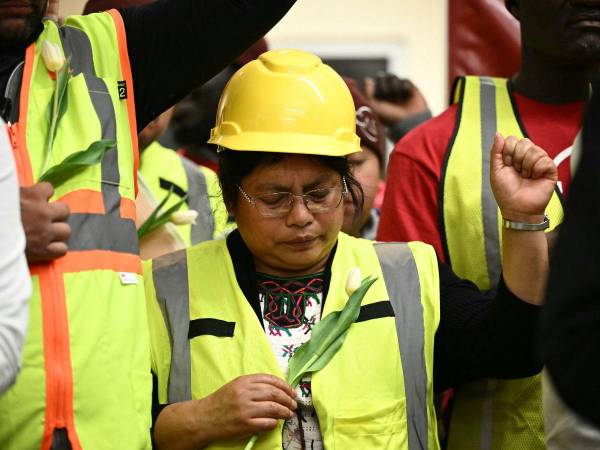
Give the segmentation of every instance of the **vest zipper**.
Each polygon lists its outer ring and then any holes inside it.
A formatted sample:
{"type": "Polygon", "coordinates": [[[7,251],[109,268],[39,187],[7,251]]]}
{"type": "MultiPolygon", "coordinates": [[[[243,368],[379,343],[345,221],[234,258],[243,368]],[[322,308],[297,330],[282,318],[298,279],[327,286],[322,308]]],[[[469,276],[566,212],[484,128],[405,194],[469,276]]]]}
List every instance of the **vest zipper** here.
{"type": "MultiPolygon", "coordinates": [[[[51,310],[51,316],[49,322],[52,327],[51,331],[52,335],[49,341],[55,343],[55,351],[53,361],[51,361],[52,373],[52,379],[46,381],[51,383],[51,389],[54,389],[56,402],[53,417],[53,433],[59,428],[68,428],[69,424],[67,422],[68,413],[66,410],[68,390],[65,384],[66,378],[70,378],[67,372],[70,367],[66,367],[66,363],[70,357],[70,352],[66,351],[69,332],[66,317],[66,299],[64,295],[53,296],[53,303],[59,302],[63,304],[53,304],[51,310]]],[[[64,292],[64,286],[60,286],[63,280],[59,280],[56,271],[52,265],[49,266],[49,276],[51,283],[53,292],[64,292]]]]}

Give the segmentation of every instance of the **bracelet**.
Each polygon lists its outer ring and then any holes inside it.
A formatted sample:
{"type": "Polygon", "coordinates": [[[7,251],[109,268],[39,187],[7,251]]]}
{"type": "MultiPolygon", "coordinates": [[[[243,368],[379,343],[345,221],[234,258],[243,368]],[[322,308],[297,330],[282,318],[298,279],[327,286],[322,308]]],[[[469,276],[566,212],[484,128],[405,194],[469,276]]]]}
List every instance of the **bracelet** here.
{"type": "Polygon", "coordinates": [[[540,231],[548,229],[550,226],[550,221],[548,216],[544,214],[544,221],[540,223],[534,224],[522,222],[516,222],[509,220],[505,218],[502,219],[502,224],[504,228],[509,229],[521,231],[540,231]]]}

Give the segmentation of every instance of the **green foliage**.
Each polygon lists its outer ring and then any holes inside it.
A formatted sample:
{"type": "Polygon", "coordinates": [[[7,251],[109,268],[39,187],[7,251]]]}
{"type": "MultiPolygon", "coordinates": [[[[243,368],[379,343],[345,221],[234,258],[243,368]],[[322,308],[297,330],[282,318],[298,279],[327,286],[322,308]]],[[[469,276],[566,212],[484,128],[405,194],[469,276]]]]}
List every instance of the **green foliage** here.
{"type": "Polygon", "coordinates": [[[69,156],[59,164],[52,167],[42,174],[38,181],[45,181],[51,183],[55,188],[59,186],[67,180],[88,167],[100,163],[105,153],[116,146],[116,142],[112,140],[101,140],[93,143],[85,150],[74,153],[69,156]]]}
{"type": "Polygon", "coordinates": [[[177,203],[162,213],[161,210],[164,206],[172,194],[173,190],[172,187],[168,193],[154,210],[148,218],[137,231],[138,239],[141,239],[142,237],[168,222],[172,214],[178,210],[185,202],[187,198],[187,194],[177,203]]]}
{"type": "Polygon", "coordinates": [[[362,282],[359,288],[352,293],[343,309],[330,314],[316,324],[312,331],[311,338],[298,349],[289,361],[287,382],[295,388],[304,375],[320,370],[325,367],[341,347],[350,327],[358,317],[362,300],[368,290],[378,278],[367,277],[362,282]]]}

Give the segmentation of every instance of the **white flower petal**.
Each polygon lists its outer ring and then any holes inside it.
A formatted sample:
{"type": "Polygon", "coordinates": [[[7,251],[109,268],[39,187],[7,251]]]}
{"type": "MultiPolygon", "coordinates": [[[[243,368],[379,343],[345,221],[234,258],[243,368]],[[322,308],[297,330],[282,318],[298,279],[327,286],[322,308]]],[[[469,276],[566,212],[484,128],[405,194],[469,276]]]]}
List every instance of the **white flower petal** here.
{"type": "Polygon", "coordinates": [[[170,220],[173,224],[178,225],[183,225],[196,224],[196,219],[198,216],[198,212],[194,210],[189,210],[185,211],[177,211],[171,215],[170,220]]]}
{"type": "Polygon", "coordinates": [[[48,70],[52,72],[57,72],[62,68],[65,63],[65,59],[61,49],[59,46],[49,41],[45,40],[42,44],[42,48],[41,55],[45,65],[48,70]]]}
{"type": "Polygon", "coordinates": [[[360,269],[358,267],[354,267],[350,272],[348,276],[345,288],[346,292],[349,296],[360,287],[362,281],[362,277],[360,269]]]}

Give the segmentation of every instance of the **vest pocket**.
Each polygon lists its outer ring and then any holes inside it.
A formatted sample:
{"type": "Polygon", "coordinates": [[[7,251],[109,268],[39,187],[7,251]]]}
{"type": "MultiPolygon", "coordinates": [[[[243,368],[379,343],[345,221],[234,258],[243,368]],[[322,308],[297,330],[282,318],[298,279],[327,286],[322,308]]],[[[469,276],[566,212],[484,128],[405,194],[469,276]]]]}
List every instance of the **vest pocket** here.
{"type": "Polygon", "coordinates": [[[393,450],[405,448],[407,437],[405,407],[404,401],[396,400],[381,400],[356,401],[341,405],[333,419],[333,437],[335,450],[359,449],[364,450],[393,450]]]}

